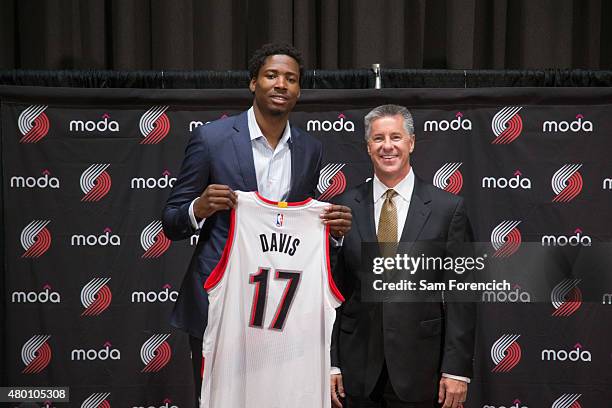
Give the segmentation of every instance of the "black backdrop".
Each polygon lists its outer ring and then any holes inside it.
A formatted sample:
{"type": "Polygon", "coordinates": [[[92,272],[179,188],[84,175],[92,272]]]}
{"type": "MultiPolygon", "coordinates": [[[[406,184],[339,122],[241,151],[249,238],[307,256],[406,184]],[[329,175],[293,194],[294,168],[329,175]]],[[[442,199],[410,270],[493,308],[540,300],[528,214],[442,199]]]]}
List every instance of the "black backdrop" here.
{"type": "MultiPolygon", "coordinates": [[[[2,87],[2,164],[5,272],[4,383],[14,385],[71,385],[72,406],[87,406],[94,393],[113,406],[191,406],[187,337],[167,325],[172,297],[177,289],[192,251],[193,240],[167,244],[156,225],[168,190],[166,182],[176,175],[190,131],[198,124],[248,108],[252,96],[245,90],[145,90],[2,87]],[[164,130],[151,145],[145,112],[163,111],[156,121],[164,130]],[[150,362],[150,350],[159,350],[158,360],[150,362]],[[59,302],[45,300],[46,292],[59,302]],[[33,350],[41,355],[30,362],[33,350]],[[34,130],[26,124],[34,119],[34,130]]],[[[567,237],[577,236],[604,243],[610,241],[612,166],[608,158],[612,90],[601,88],[580,89],[510,88],[478,89],[305,90],[291,122],[308,130],[325,144],[325,163],[345,165],[320,183],[345,179],[349,187],[364,180],[372,172],[363,146],[363,115],[373,106],[383,103],[400,103],[412,109],[416,119],[417,145],[412,164],[422,178],[456,190],[466,198],[478,240],[492,247],[492,234],[503,222],[512,221],[515,229],[502,238],[522,242],[514,257],[541,243],[544,236],[567,237]],[[567,172],[561,183],[575,189],[568,202],[555,202],[551,181],[565,165],[582,166],[567,172]],[[493,127],[504,107],[515,107],[510,116],[515,132],[499,144],[493,127]],[[530,188],[504,188],[503,179],[529,180],[530,188]],[[461,163],[449,174],[439,176],[452,163],[461,163]]],[[[610,400],[612,348],[610,344],[610,279],[602,279],[594,295],[578,299],[582,284],[570,288],[555,308],[548,293],[541,297],[511,274],[516,301],[507,293],[495,293],[480,307],[475,376],[466,407],[602,407],[610,400]],[[508,353],[504,364],[491,355],[495,350],[508,353]],[[567,316],[553,316],[561,308],[567,316]],[[533,303],[521,304],[528,295],[533,303]]],[[[610,270],[597,271],[608,278],[610,270]]]]}

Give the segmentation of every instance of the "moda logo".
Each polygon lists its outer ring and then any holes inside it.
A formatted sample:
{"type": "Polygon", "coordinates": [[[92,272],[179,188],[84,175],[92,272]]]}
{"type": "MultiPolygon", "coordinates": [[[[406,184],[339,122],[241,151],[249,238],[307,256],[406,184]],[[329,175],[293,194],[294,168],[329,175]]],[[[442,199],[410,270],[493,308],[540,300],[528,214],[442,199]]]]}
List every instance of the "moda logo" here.
{"type": "Polygon", "coordinates": [[[49,107],[46,105],[32,105],[27,108],[19,115],[18,122],[18,128],[22,136],[19,143],[35,143],[39,141],[47,135],[49,130],[49,120],[44,111],[49,107]]]}
{"type": "Polygon", "coordinates": [[[145,251],[141,258],[157,258],[164,254],[170,246],[171,242],[165,235],[163,231],[162,223],[160,220],[156,220],[147,225],[142,231],[140,239],[142,247],[145,251]]]}
{"type": "Polygon", "coordinates": [[[582,394],[563,394],[553,402],[551,408],[583,408],[578,401],[582,394]]]}
{"type": "Polygon", "coordinates": [[[491,237],[491,241],[492,245],[495,250],[494,257],[508,257],[515,253],[521,245],[522,239],[520,231],[517,227],[522,221],[506,220],[500,223],[492,230],[491,237]]]}
{"type": "Polygon", "coordinates": [[[147,292],[141,291],[136,291],[132,292],[131,299],[131,303],[158,303],[175,302],[178,297],[178,291],[172,290],[172,286],[170,284],[166,284],[162,286],[162,291],[151,291],[147,292]]]}
{"type": "Polygon", "coordinates": [[[504,303],[531,303],[531,297],[530,293],[522,289],[520,285],[514,284],[512,290],[508,291],[483,291],[482,296],[482,301],[484,302],[497,303],[495,302],[504,303]]]}
{"type": "Polygon", "coordinates": [[[26,367],[23,369],[22,373],[27,374],[31,374],[38,373],[45,369],[49,364],[52,358],[52,352],[48,342],[51,336],[47,335],[34,335],[22,346],[21,355],[22,360],[26,367]]]}
{"type": "Polygon", "coordinates": [[[552,190],[556,194],[552,201],[555,202],[568,202],[574,199],[582,191],[583,185],[583,180],[581,175],[578,171],[582,166],[582,164],[565,164],[553,174],[551,182],[552,190]]]}
{"type": "Polygon", "coordinates": [[[113,348],[110,341],[106,341],[101,349],[98,350],[94,349],[84,350],[86,349],[73,349],[71,352],[71,361],[96,361],[117,360],[121,360],[121,354],[119,349],[113,348]]]}
{"type": "Polygon", "coordinates": [[[343,131],[348,132],[354,132],[355,130],[354,122],[348,120],[344,114],[340,113],[337,118],[339,118],[333,122],[328,120],[322,121],[316,119],[307,121],[307,131],[317,131],[315,132],[325,131],[327,132],[333,130],[337,132],[343,131]]]}
{"type": "Polygon", "coordinates": [[[139,177],[132,178],[131,183],[131,189],[162,189],[170,187],[173,187],[177,179],[174,177],[170,177],[171,174],[168,170],[164,170],[161,177],[157,178],[151,177],[147,178],[139,177]]]}
{"type": "Polygon", "coordinates": [[[581,307],[582,301],[582,293],[578,286],[581,280],[582,279],[564,279],[552,289],[550,297],[553,306],[555,310],[553,311],[552,316],[561,317],[566,317],[572,315],[581,307]]]}
{"type": "Polygon", "coordinates": [[[583,235],[583,231],[579,228],[576,228],[573,235],[546,235],[542,236],[541,241],[541,246],[558,246],[563,247],[568,245],[573,247],[578,246],[592,246],[592,238],[588,235],[583,235]]]}
{"type": "Polygon", "coordinates": [[[460,162],[445,163],[441,168],[437,170],[433,177],[433,184],[437,187],[451,193],[456,195],[461,191],[463,184],[463,178],[462,174],[459,170],[459,167],[463,164],[460,162]]]}
{"type": "Polygon", "coordinates": [[[472,130],[472,122],[468,119],[464,119],[463,116],[464,116],[462,112],[457,112],[454,119],[450,121],[446,120],[435,121],[433,120],[425,121],[424,126],[424,132],[439,131],[446,131],[450,130],[454,131],[463,130],[472,130]]]}
{"type": "Polygon", "coordinates": [[[50,222],[50,220],[33,220],[22,230],[20,238],[22,247],[26,251],[22,254],[22,258],[37,258],[44,254],[49,248],[52,241],[50,232],[46,227],[50,222]]]}
{"type": "Polygon", "coordinates": [[[113,120],[109,120],[111,114],[105,113],[101,116],[103,117],[97,121],[93,121],[71,120],[69,123],[69,131],[72,132],[119,132],[120,130],[118,122],[113,120]]]}
{"type": "Polygon", "coordinates": [[[109,227],[105,227],[102,234],[98,235],[91,234],[86,236],[84,235],[72,235],[70,242],[71,246],[105,246],[109,245],[114,246],[121,246],[121,239],[118,235],[112,234],[111,235],[112,231],[109,227]]]}
{"type": "Polygon", "coordinates": [[[576,115],[576,120],[570,122],[564,121],[546,121],[543,123],[542,130],[544,132],[569,132],[567,131],[576,132],[593,132],[593,123],[587,120],[583,121],[584,117],[581,113],[576,115]]]}
{"type": "Polygon", "coordinates": [[[602,189],[605,190],[612,190],[612,178],[605,178],[602,183],[602,189]]]}
{"type": "Polygon", "coordinates": [[[46,169],[42,171],[42,176],[37,177],[27,176],[12,176],[10,180],[10,188],[38,188],[42,189],[49,188],[57,189],[60,188],[60,180],[56,177],[49,176],[51,173],[46,169]]]}
{"type": "MultiPolygon", "coordinates": [[[[201,126],[212,122],[213,121],[208,121],[204,122],[200,121],[190,121],[189,126],[189,132],[194,132],[192,131],[201,126]]],[[[227,118],[229,116],[225,113],[218,118],[219,119],[227,118]]]]}
{"type": "Polygon", "coordinates": [[[163,140],[168,134],[170,130],[170,121],[165,113],[169,106],[163,106],[160,105],[152,107],[143,114],[140,119],[139,124],[140,131],[144,138],[141,140],[140,144],[156,144],[163,140]]]}
{"type": "Polygon", "coordinates": [[[328,200],[344,192],[346,188],[346,178],[344,174],[341,170],[345,165],[345,163],[328,163],[320,172],[319,180],[317,186],[320,195],[318,199],[322,201],[328,200]]]}
{"type": "Polygon", "coordinates": [[[163,405],[158,405],[160,406],[156,405],[158,404],[142,406],[144,405],[136,406],[131,407],[133,408],[180,408],[176,405],[172,404],[172,400],[169,398],[165,398],[163,401],[163,405]]]}
{"type": "Polygon", "coordinates": [[[528,406],[523,404],[519,399],[515,399],[512,403],[512,405],[493,405],[486,404],[481,408],[529,408],[528,406]]]}
{"type": "Polygon", "coordinates": [[[527,189],[532,189],[532,184],[530,179],[523,176],[520,170],[516,170],[513,177],[507,178],[501,177],[497,178],[493,177],[483,177],[481,185],[483,189],[527,189]]]}
{"type": "Polygon", "coordinates": [[[95,278],[90,281],[82,288],[80,296],[82,305],[85,309],[80,316],[95,316],[99,315],[110,306],[112,299],[112,294],[109,287],[107,285],[111,278],[95,278]]]}
{"type": "Polygon", "coordinates": [[[94,393],[85,399],[81,405],[81,408],[112,408],[108,400],[110,393],[106,393],[94,393]]]}
{"type": "Polygon", "coordinates": [[[170,334],[155,334],[148,339],[141,347],[141,359],[145,366],[142,370],[142,372],[157,372],[167,365],[171,358],[172,352],[170,346],[166,341],[170,336],[170,334]]]}
{"type": "Polygon", "coordinates": [[[576,362],[580,361],[585,362],[592,362],[592,357],[590,352],[583,349],[581,344],[577,343],[572,350],[565,350],[561,349],[557,350],[551,349],[546,349],[542,350],[541,355],[541,361],[567,361],[576,362]]]}
{"type": "Polygon", "coordinates": [[[91,164],[82,174],[80,178],[80,185],[82,192],[85,194],[80,201],[89,202],[93,202],[98,201],[109,193],[112,183],[110,175],[106,171],[111,164],[91,164]]]}
{"type": "Polygon", "coordinates": [[[522,118],[518,113],[523,107],[508,106],[503,108],[495,114],[492,120],[492,130],[496,138],[490,143],[495,144],[508,144],[514,141],[521,134],[523,127],[522,118]]]}
{"type": "Polygon", "coordinates": [[[42,288],[43,290],[38,292],[34,291],[27,292],[19,291],[12,292],[11,297],[11,303],[54,303],[58,304],[61,303],[61,296],[59,292],[53,291],[51,285],[45,284],[42,288]]]}
{"type": "Polygon", "coordinates": [[[491,357],[495,365],[491,372],[509,372],[520,362],[522,351],[520,346],[517,341],[520,335],[512,334],[505,334],[495,341],[491,349],[491,357]]]}

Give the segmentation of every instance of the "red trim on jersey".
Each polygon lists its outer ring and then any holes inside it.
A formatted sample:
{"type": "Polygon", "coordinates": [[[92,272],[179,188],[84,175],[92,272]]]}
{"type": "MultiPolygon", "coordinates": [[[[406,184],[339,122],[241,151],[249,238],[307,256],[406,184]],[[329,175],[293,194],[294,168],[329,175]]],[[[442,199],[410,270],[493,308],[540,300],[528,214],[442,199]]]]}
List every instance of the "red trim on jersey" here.
{"type": "Polygon", "coordinates": [[[223,277],[228,263],[231,250],[233,243],[235,231],[236,217],[236,210],[232,209],[230,213],[230,223],[228,235],[221,258],[209,276],[206,280],[204,284],[204,289],[208,291],[214,288],[220,281],[223,277]]]}
{"type": "MultiPolygon", "coordinates": [[[[288,202],[286,203],[288,207],[302,206],[310,202],[313,198],[309,197],[308,198],[302,201],[298,202],[288,202]]],[[[270,200],[262,196],[259,192],[255,192],[256,196],[262,201],[268,204],[278,206],[279,202],[270,200]]]]}
{"type": "Polygon", "coordinates": [[[331,291],[335,298],[340,302],[344,302],[345,299],[337,287],[333,278],[331,270],[329,250],[330,234],[330,228],[327,224],[325,231],[325,235],[326,249],[325,253],[326,261],[326,266],[328,279],[328,283],[331,291]]]}
{"type": "Polygon", "coordinates": [[[205,357],[202,357],[201,368],[201,377],[203,380],[204,376],[205,362],[205,357]]]}

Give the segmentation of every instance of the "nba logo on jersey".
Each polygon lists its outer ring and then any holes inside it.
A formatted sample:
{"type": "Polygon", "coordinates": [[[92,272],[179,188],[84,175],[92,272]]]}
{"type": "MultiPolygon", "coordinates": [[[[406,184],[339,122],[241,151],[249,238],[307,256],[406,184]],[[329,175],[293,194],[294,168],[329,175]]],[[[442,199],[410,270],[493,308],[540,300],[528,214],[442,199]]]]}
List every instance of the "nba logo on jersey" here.
{"type": "Polygon", "coordinates": [[[276,216],[276,219],[275,224],[277,228],[280,228],[284,226],[284,214],[280,213],[279,212],[276,216]]]}

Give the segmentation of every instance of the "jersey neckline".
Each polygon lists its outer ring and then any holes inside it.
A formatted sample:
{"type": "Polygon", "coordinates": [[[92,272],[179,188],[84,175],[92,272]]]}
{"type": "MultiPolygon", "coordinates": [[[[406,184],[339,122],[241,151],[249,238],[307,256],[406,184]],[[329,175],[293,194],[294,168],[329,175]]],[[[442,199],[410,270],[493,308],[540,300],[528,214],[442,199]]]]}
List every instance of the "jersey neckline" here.
{"type": "Polygon", "coordinates": [[[258,200],[263,203],[274,206],[279,208],[294,207],[300,207],[310,203],[313,199],[309,197],[302,201],[296,202],[282,202],[270,200],[264,197],[257,191],[254,191],[255,195],[258,200]]]}

